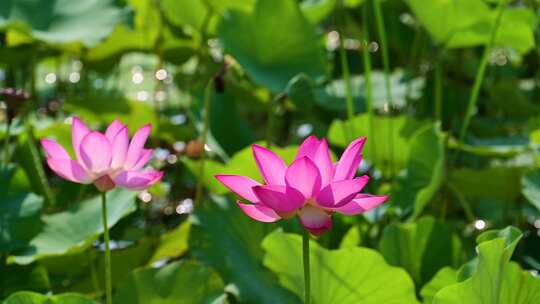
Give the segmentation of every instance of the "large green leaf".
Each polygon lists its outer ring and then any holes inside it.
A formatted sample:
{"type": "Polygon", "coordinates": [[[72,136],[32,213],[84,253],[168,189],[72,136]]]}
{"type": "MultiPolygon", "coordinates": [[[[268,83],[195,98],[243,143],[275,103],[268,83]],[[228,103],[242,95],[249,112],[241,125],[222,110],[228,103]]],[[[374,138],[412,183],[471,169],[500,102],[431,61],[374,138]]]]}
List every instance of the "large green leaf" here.
{"type": "MultiPolygon", "coordinates": [[[[390,266],[385,262],[383,257],[374,250],[358,247],[351,247],[334,250],[328,250],[321,247],[314,241],[310,241],[312,303],[319,304],[330,304],[337,303],[341,304],[410,303],[417,303],[413,282],[406,272],[401,269],[390,266]]],[[[278,274],[281,284],[301,297],[304,289],[302,261],[302,243],[300,235],[288,234],[280,230],[276,230],[266,237],[262,245],[265,250],[264,264],[278,274]]]]}
{"type": "Polygon", "coordinates": [[[338,1],[342,1],[344,6],[348,8],[354,8],[358,6],[364,2],[364,0],[303,0],[301,3],[301,8],[303,12],[307,19],[316,24],[322,21],[334,12],[338,1]]]}
{"type": "MultiPolygon", "coordinates": [[[[144,237],[124,248],[117,248],[111,252],[112,278],[113,286],[123,282],[134,269],[177,258],[187,251],[190,222],[186,221],[174,229],[158,237],[144,237]]],[[[40,259],[40,263],[45,266],[55,286],[60,285],[55,291],[73,291],[88,294],[99,294],[105,290],[105,282],[101,279],[105,269],[103,252],[98,250],[88,250],[77,253],[40,259]]],[[[122,240],[119,244],[127,242],[122,240]]]]}
{"type": "MultiPolygon", "coordinates": [[[[129,0],[128,3],[135,12],[133,29],[125,24],[121,24],[117,25],[113,32],[101,43],[92,48],[86,52],[86,59],[91,62],[102,61],[112,57],[117,60],[119,56],[128,51],[147,51],[153,49],[158,35],[159,27],[162,26],[159,17],[159,12],[152,0],[129,0]]],[[[115,64],[109,64],[109,69],[115,64]]]]}
{"type": "Polygon", "coordinates": [[[385,174],[390,174],[391,171],[397,172],[405,166],[409,157],[410,152],[410,138],[414,130],[420,127],[423,124],[413,119],[408,119],[405,115],[394,117],[387,117],[375,116],[373,119],[374,130],[373,131],[373,137],[370,137],[370,123],[368,114],[359,114],[351,120],[342,121],[338,119],[333,121],[328,132],[328,139],[331,144],[344,148],[354,139],[361,136],[369,136],[363,150],[363,154],[367,160],[374,163],[375,167],[381,170],[385,174]],[[352,130],[355,134],[350,134],[352,130]]]}
{"type": "Polygon", "coordinates": [[[27,246],[30,241],[40,230],[42,225],[40,219],[40,212],[44,201],[42,197],[31,193],[27,194],[21,194],[6,196],[0,196],[0,252],[4,253],[8,253],[23,249],[27,246]]]}
{"type": "Polygon", "coordinates": [[[117,23],[124,22],[128,16],[127,11],[116,6],[112,0],[77,1],[63,0],[52,0],[48,1],[36,0],[5,0],[0,3],[0,28],[8,26],[16,27],[30,33],[35,38],[52,44],[59,43],[81,42],[86,46],[93,46],[110,34],[117,23]]]}
{"type": "Polygon", "coordinates": [[[406,175],[398,180],[398,187],[392,199],[406,210],[413,209],[412,219],[418,217],[437,192],[444,178],[444,159],[445,155],[444,146],[444,135],[439,129],[437,125],[428,125],[419,129],[411,139],[409,157],[406,168],[406,175]]]}
{"type": "Polygon", "coordinates": [[[4,301],[3,304],[98,304],[98,302],[86,297],[86,296],[74,293],[68,293],[57,295],[43,295],[38,293],[27,291],[22,291],[13,294],[4,301]]]}
{"type": "Polygon", "coordinates": [[[540,170],[536,170],[527,173],[523,176],[521,180],[522,186],[522,192],[529,202],[533,205],[540,210],[540,170]]]}
{"type": "Polygon", "coordinates": [[[114,299],[114,303],[153,304],[169,304],[177,303],[188,304],[209,303],[223,296],[224,290],[224,284],[222,279],[210,268],[194,262],[176,262],[159,269],[151,268],[144,268],[132,273],[124,283],[119,287],[114,299]]]}
{"type": "Polygon", "coordinates": [[[238,103],[245,97],[240,95],[226,83],[225,92],[216,92],[212,94],[211,102],[210,129],[211,133],[225,151],[230,155],[242,149],[257,139],[252,127],[248,123],[244,117],[240,114],[238,103]]]}
{"type": "Polygon", "coordinates": [[[448,144],[449,148],[457,149],[466,152],[481,156],[492,157],[513,157],[526,152],[529,147],[528,142],[519,138],[502,138],[481,140],[481,139],[471,139],[471,136],[467,136],[469,137],[468,143],[461,143],[454,139],[450,139],[448,144]]]}
{"type": "MultiPolygon", "coordinates": [[[[482,0],[434,0],[430,1],[416,0],[407,0],[407,2],[419,20],[436,41],[450,48],[470,47],[485,44],[489,41],[491,30],[496,17],[496,10],[491,8],[482,0]]],[[[531,10],[524,8],[506,8],[497,35],[496,44],[514,47],[519,53],[524,53],[534,47],[534,32],[537,22],[537,18],[531,10]]]]}
{"type": "Polygon", "coordinates": [[[421,286],[430,279],[442,266],[451,266],[456,267],[461,264],[460,253],[461,255],[461,242],[450,226],[436,221],[433,217],[424,217],[413,223],[395,224],[391,224],[384,229],[382,237],[379,244],[379,250],[388,262],[392,265],[399,266],[405,268],[417,283],[421,286]]]}
{"type": "Polygon", "coordinates": [[[8,265],[0,268],[0,299],[2,299],[17,291],[26,290],[26,291],[45,292],[49,291],[51,286],[48,274],[47,269],[41,265],[31,264],[33,265],[8,265]]]}
{"type": "Polygon", "coordinates": [[[445,267],[438,271],[435,275],[421,290],[421,294],[424,304],[431,304],[436,293],[443,288],[452,284],[458,283],[457,275],[457,271],[454,269],[449,267],[445,267]]]}
{"type": "Polygon", "coordinates": [[[514,201],[520,196],[521,190],[520,180],[521,176],[521,169],[516,167],[499,166],[478,170],[466,168],[457,168],[450,171],[449,176],[451,181],[467,198],[477,200],[487,198],[496,199],[504,201],[514,201]]]}
{"type": "MultiPolygon", "coordinates": [[[[397,69],[390,74],[390,81],[392,89],[392,103],[390,104],[387,97],[385,78],[384,72],[376,70],[371,72],[371,83],[372,89],[373,107],[378,110],[387,111],[388,107],[399,109],[404,108],[407,103],[407,99],[417,99],[422,96],[425,80],[421,77],[410,79],[406,79],[403,69],[397,69]]],[[[316,101],[320,106],[332,111],[341,112],[346,110],[346,104],[347,88],[345,80],[340,78],[331,81],[323,87],[316,89],[316,101]]],[[[367,93],[366,78],[364,75],[354,75],[350,77],[351,90],[356,112],[362,112],[367,110],[365,105],[367,93]]]]}
{"type": "Polygon", "coordinates": [[[316,24],[323,20],[327,17],[334,11],[336,4],[336,0],[305,0],[301,2],[301,7],[302,11],[307,19],[313,23],[316,24]]]}
{"type": "MultiPolygon", "coordinates": [[[[66,211],[48,215],[43,215],[41,219],[43,223],[42,228],[29,242],[27,247],[20,250],[10,256],[9,260],[19,264],[27,264],[38,259],[48,256],[60,255],[81,250],[88,247],[103,231],[101,212],[101,197],[98,196],[74,205],[66,211]]],[[[108,225],[112,228],[121,218],[134,211],[136,207],[134,197],[135,199],[135,193],[117,189],[107,193],[108,225]]]]}
{"type": "Polygon", "coordinates": [[[179,27],[187,25],[191,26],[196,30],[201,30],[205,23],[209,17],[207,7],[204,1],[196,0],[163,0],[160,5],[166,18],[173,24],[179,27]]]}
{"type": "Polygon", "coordinates": [[[159,245],[156,249],[151,258],[149,263],[156,262],[163,259],[170,259],[177,258],[184,254],[188,249],[189,245],[188,244],[189,236],[191,229],[191,221],[186,221],[179,225],[174,229],[160,236],[159,245]]]}
{"type": "Polygon", "coordinates": [[[469,303],[474,304],[488,303],[493,304],[531,304],[540,302],[540,280],[536,278],[529,272],[521,270],[518,264],[509,261],[516,246],[522,236],[520,231],[512,227],[503,230],[486,232],[479,236],[477,249],[478,258],[462,268],[457,276],[460,282],[447,286],[436,293],[432,303],[437,304],[469,303]]]}
{"type": "Polygon", "coordinates": [[[164,0],[160,2],[164,15],[170,23],[178,27],[188,26],[197,31],[207,31],[207,33],[213,33],[215,29],[215,21],[213,17],[216,15],[221,15],[226,9],[234,9],[249,12],[253,10],[255,0],[164,0]]]}
{"type": "Polygon", "coordinates": [[[315,98],[313,88],[313,81],[308,77],[303,74],[299,74],[290,80],[285,91],[287,95],[288,100],[290,100],[297,110],[304,111],[310,114],[315,98]]]}
{"type": "Polygon", "coordinates": [[[231,10],[223,16],[218,27],[219,36],[223,44],[225,51],[233,55],[240,64],[253,79],[257,83],[275,92],[283,91],[291,78],[300,73],[304,73],[310,77],[316,79],[325,75],[325,59],[323,46],[316,34],[315,28],[302,14],[295,0],[258,0],[252,14],[237,10],[231,10]]]}
{"type": "Polygon", "coordinates": [[[235,285],[241,303],[295,303],[296,299],[288,292],[279,286],[276,279],[261,264],[263,254],[260,244],[270,227],[275,227],[275,225],[256,222],[245,215],[234,202],[221,199],[216,201],[204,201],[202,206],[198,207],[192,219],[193,223],[190,239],[190,250],[197,259],[215,268],[227,283],[235,285]]]}
{"type": "MultiPolygon", "coordinates": [[[[103,274],[105,273],[104,256],[103,251],[91,249],[85,251],[72,254],[66,254],[59,256],[46,257],[40,260],[40,264],[45,266],[51,278],[52,284],[57,292],[67,292],[69,291],[95,295],[99,295],[105,292],[105,283],[103,279],[103,274]]],[[[125,248],[116,249],[111,252],[111,274],[113,289],[119,283],[123,281],[135,269],[147,265],[159,241],[155,239],[146,238],[136,243],[125,248]]]]}

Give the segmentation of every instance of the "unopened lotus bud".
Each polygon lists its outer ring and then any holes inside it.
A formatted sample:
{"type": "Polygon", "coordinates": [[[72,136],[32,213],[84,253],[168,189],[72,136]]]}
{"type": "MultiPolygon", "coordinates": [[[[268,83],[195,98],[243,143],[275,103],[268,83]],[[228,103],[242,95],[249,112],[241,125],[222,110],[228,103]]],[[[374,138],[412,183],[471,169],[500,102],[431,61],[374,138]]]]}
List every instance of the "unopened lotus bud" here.
{"type": "Polygon", "coordinates": [[[20,89],[10,88],[0,88],[0,100],[6,104],[7,111],[7,119],[10,123],[16,115],[17,115],[24,105],[25,101],[29,100],[29,94],[24,91],[20,89]]]}

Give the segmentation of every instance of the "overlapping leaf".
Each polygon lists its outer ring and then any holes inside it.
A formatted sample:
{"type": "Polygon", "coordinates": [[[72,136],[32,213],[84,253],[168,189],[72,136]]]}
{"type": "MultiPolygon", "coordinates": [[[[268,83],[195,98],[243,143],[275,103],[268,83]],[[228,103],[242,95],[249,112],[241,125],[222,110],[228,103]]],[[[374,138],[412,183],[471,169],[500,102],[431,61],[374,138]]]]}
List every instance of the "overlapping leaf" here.
{"type": "MultiPolygon", "coordinates": [[[[312,303],[319,304],[349,304],[364,303],[368,304],[383,303],[394,304],[418,303],[415,295],[413,282],[406,272],[399,268],[390,266],[385,262],[383,257],[374,250],[358,247],[349,247],[336,250],[328,250],[323,248],[311,241],[310,253],[311,257],[312,303]]],[[[288,234],[280,230],[276,230],[266,237],[262,245],[265,250],[264,264],[277,274],[282,285],[302,298],[304,285],[302,262],[302,243],[300,235],[288,234]]]]}
{"type": "Polygon", "coordinates": [[[57,295],[43,295],[38,293],[26,291],[22,291],[13,294],[6,299],[3,303],[6,304],[97,304],[99,303],[83,295],[78,294],[74,293],[68,293],[57,295]]]}
{"type": "MultiPolygon", "coordinates": [[[[9,260],[19,264],[27,264],[44,257],[64,254],[86,248],[103,232],[103,228],[101,218],[101,196],[96,197],[74,205],[66,211],[48,215],[43,215],[41,219],[43,223],[41,229],[31,238],[26,246],[10,256],[9,260]]],[[[127,191],[117,189],[109,192],[107,196],[108,212],[108,221],[109,227],[114,226],[121,218],[135,210],[135,194],[127,191]]]]}
{"type": "Polygon", "coordinates": [[[205,201],[192,218],[193,224],[190,239],[190,247],[193,254],[197,259],[215,268],[227,283],[234,285],[238,292],[238,296],[241,302],[274,303],[295,303],[296,299],[288,291],[281,288],[277,283],[276,278],[261,265],[263,254],[260,244],[266,234],[273,225],[269,224],[263,225],[245,216],[234,202],[221,199],[216,202],[212,201],[205,201]]]}
{"type": "Polygon", "coordinates": [[[318,38],[314,27],[303,15],[295,0],[258,0],[252,14],[237,10],[231,10],[223,16],[218,27],[218,33],[226,52],[231,53],[240,64],[252,78],[255,82],[275,92],[283,91],[291,78],[300,73],[304,73],[310,77],[316,79],[325,76],[325,60],[323,47],[318,38]]]}
{"type": "MultiPolygon", "coordinates": [[[[474,304],[478,303],[507,304],[531,304],[540,302],[540,281],[528,272],[522,270],[518,264],[509,261],[516,246],[522,236],[520,230],[511,227],[502,230],[486,232],[479,236],[477,249],[478,257],[461,269],[457,276],[458,283],[452,284],[441,289],[435,294],[432,303],[437,304],[469,303],[474,304]]],[[[441,273],[433,280],[442,280],[439,276],[449,276],[441,273]]]]}
{"type": "Polygon", "coordinates": [[[141,269],[132,273],[123,284],[119,287],[114,299],[114,302],[140,304],[146,303],[163,304],[184,303],[188,304],[207,303],[223,303],[217,301],[224,296],[224,284],[221,278],[210,268],[194,262],[176,262],[159,269],[151,268],[141,269]]]}
{"type": "Polygon", "coordinates": [[[444,266],[450,266],[457,267],[461,262],[461,253],[462,249],[460,241],[458,237],[452,230],[451,226],[438,222],[432,217],[423,217],[412,223],[398,224],[391,224],[385,228],[379,245],[379,250],[388,262],[393,265],[402,267],[406,269],[420,286],[431,278],[438,270],[444,266]]]}
{"type": "Polygon", "coordinates": [[[79,1],[61,0],[48,1],[32,0],[28,1],[20,0],[4,0],[0,5],[0,28],[11,27],[21,29],[37,39],[53,44],[62,43],[80,42],[87,46],[93,46],[112,32],[116,24],[127,20],[128,12],[116,6],[112,0],[79,1]]]}
{"type": "MultiPolygon", "coordinates": [[[[413,0],[406,1],[426,29],[437,42],[451,48],[471,47],[487,43],[496,18],[496,10],[490,8],[486,2],[482,0],[435,0],[431,1],[413,0]]],[[[537,18],[531,10],[524,8],[506,8],[496,38],[496,45],[511,46],[521,53],[525,53],[534,46],[534,29],[537,24],[537,18]]]]}

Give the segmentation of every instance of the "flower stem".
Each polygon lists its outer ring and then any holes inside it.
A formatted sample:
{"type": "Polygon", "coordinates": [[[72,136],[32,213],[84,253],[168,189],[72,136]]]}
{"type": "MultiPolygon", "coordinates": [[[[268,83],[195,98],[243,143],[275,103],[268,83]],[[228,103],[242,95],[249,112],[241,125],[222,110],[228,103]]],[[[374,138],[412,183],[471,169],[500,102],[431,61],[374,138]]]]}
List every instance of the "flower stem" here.
{"type": "MultiPolygon", "coordinates": [[[[374,0],[373,2],[374,6],[374,10],[377,30],[380,41],[380,45],[382,56],[383,67],[384,73],[384,78],[387,101],[389,105],[388,109],[389,113],[393,107],[393,100],[391,88],[390,72],[390,68],[388,51],[387,38],[385,29],[384,18],[382,14],[382,10],[380,5],[380,1],[374,0]]],[[[391,118],[388,123],[388,140],[390,157],[391,167],[391,176],[394,176],[394,148],[393,121],[391,118]]]]}
{"type": "Polygon", "coordinates": [[[11,123],[8,118],[8,120],[6,122],[6,130],[4,142],[4,153],[3,157],[4,165],[3,163],[4,168],[7,168],[9,161],[9,149],[10,131],[11,123]]]}
{"type": "Polygon", "coordinates": [[[305,304],[309,304],[310,302],[311,285],[310,272],[310,262],[309,239],[309,234],[304,228],[303,231],[302,245],[303,249],[303,257],[304,279],[304,302],[305,304]]]}
{"type": "Polygon", "coordinates": [[[490,33],[490,38],[484,50],[481,60],[479,68],[476,75],[475,80],[468,104],[464,118],[463,124],[459,136],[459,141],[463,142],[465,136],[477,102],[479,93],[484,77],[487,66],[489,54],[495,42],[497,32],[503,16],[505,0],[499,0],[497,11],[497,16],[490,33]]]}
{"type": "Polygon", "coordinates": [[[267,122],[265,133],[266,139],[266,148],[270,149],[273,143],[274,133],[274,129],[276,122],[276,112],[279,105],[279,101],[286,97],[284,93],[280,93],[270,98],[267,106],[268,107],[267,122]]]}
{"type": "MultiPolygon", "coordinates": [[[[369,52],[369,42],[368,17],[368,4],[367,2],[363,4],[362,19],[362,52],[364,68],[365,85],[367,110],[368,114],[369,134],[370,138],[373,139],[375,138],[374,112],[373,99],[373,93],[371,73],[371,58],[369,52]]],[[[376,145],[375,140],[371,140],[369,144],[370,148],[371,160],[374,164],[376,161],[376,145]]]]}
{"type": "MultiPolygon", "coordinates": [[[[355,113],[350,74],[348,60],[346,50],[344,44],[345,38],[343,28],[343,21],[342,21],[340,25],[339,34],[339,51],[342,73],[343,80],[345,85],[347,117],[350,122],[349,129],[349,139],[352,139],[355,135],[355,127],[353,123],[354,113],[355,113]]],[[[343,2],[339,1],[339,10],[341,13],[340,20],[346,20],[345,19],[345,10],[343,6],[343,2]]]]}
{"type": "Polygon", "coordinates": [[[205,88],[203,110],[204,110],[202,138],[202,147],[199,164],[198,181],[196,190],[195,201],[195,205],[199,205],[201,198],[202,200],[203,183],[204,167],[206,155],[206,145],[208,134],[209,129],[210,111],[211,107],[210,98],[210,91],[212,87],[212,80],[210,80],[205,88]]]}
{"type": "Polygon", "coordinates": [[[51,205],[56,205],[56,200],[51,188],[46,177],[45,171],[36,145],[32,126],[30,122],[30,117],[26,117],[25,121],[25,125],[27,137],[28,148],[34,168],[35,168],[37,176],[39,180],[40,186],[47,201],[51,205]]]}
{"type": "Polygon", "coordinates": [[[109,232],[107,220],[108,216],[107,215],[107,211],[106,192],[102,192],[102,217],[104,233],[105,255],[105,278],[106,300],[107,304],[112,304],[112,292],[111,271],[111,259],[109,241],[109,232]]]}

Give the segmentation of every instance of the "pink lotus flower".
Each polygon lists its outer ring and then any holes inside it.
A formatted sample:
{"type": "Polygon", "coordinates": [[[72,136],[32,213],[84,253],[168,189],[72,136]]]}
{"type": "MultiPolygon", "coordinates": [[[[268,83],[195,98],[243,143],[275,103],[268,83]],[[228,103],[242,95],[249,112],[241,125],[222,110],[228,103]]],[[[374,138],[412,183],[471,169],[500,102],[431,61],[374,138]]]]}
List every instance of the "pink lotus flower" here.
{"type": "Polygon", "coordinates": [[[332,227],[331,215],[335,212],[350,215],[356,215],[376,207],[387,200],[388,196],[379,196],[359,193],[369,181],[369,176],[354,177],[362,157],[361,151],[366,138],[362,137],[352,142],[346,149],[338,162],[332,163],[330,153],[326,139],[320,140],[311,135],[302,143],[292,164],[288,167],[283,160],[270,150],[257,145],[253,145],[254,157],[266,184],[261,184],[247,177],[236,175],[216,175],[217,179],[228,188],[253,204],[247,204],[237,201],[242,211],[255,220],[263,222],[274,222],[282,218],[289,218],[297,214],[302,225],[313,235],[320,235],[332,227]]]}
{"type": "Polygon", "coordinates": [[[118,186],[133,190],[142,190],[149,187],[161,179],[163,172],[143,169],[153,155],[153,150],[144,149],[144,145],[151,131],[151,125],[146,125],[137,131],[129,143],[128,127],[117,120],[111,123],[104,134],[96,131],[91,131],[79,118],[74,117],[72,123],[72,142],[76,160],[72,159],[63,147],[53,140],[42,139],[41,144],[46,153],[48,166],[57,174],[65,179],[78,183],[87,184],[93,183],[102,193],[118,186]]]}

